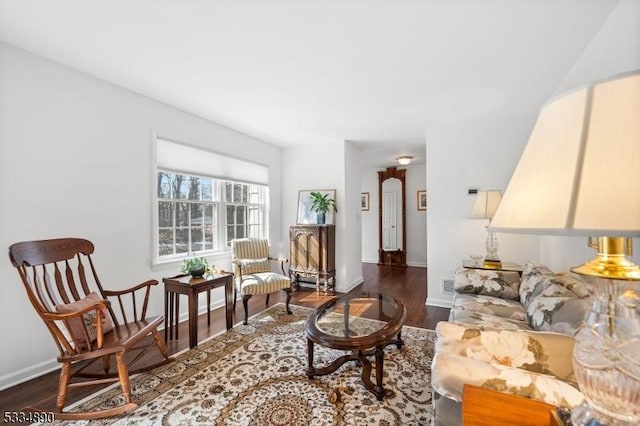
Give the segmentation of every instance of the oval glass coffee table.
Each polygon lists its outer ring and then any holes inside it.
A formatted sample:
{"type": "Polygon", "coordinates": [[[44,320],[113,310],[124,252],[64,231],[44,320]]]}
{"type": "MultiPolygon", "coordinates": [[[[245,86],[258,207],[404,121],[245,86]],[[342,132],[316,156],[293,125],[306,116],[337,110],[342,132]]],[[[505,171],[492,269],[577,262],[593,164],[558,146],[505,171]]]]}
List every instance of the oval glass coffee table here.
{"type": "Polygon", "coordinates": [[[401,330],[406,316],[406,310],[403,304],[391,296],[379,293],[367,292],[356,292],[347,294],[329,301],[320,306],[308,319],[306,330],[308,366],[304,373],[310,378],[332,373],[348,361],[358,361],[362,366],[361,378],[366,388],[376,395],[379,401],[386,394],[382,384],[383,379],[384,347],[394,343],[399,350],[402,346],[401,330]],[[352,353],[338,358],[326,367],[314,368],[314,343],[332,349],[352,351],[352,353]],[[375,385],[371,379],[372,365],[367,357],[375,355],[375,385]]]}

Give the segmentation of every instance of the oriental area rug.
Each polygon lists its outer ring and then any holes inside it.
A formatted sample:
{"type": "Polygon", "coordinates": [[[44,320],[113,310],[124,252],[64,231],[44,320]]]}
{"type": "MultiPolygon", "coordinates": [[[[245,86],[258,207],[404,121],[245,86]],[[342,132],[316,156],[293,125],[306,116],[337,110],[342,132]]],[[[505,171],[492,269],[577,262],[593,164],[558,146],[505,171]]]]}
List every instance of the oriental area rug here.
{"type": "MultiPolygon", "coordinates": [[[[360,375],[362,368],[354,362],[348,362],[333,373],[310,380],[304,373],[307,363],[307,348],[304,334],[306,322],[313,309],[290,305],[294,315],[287,315],[283,304],[278,304],[250,318],[249,325],[237,325],[232,329],[201,343],[195,348],[176,356],[175,362],[132,377],[131,383],[134,400],[140,405],[135,411],[118,417],[75,423],[93,425],[244,425],[269,426],[298,425],[429,425],[432,415],[430,371],[435,335],[429,330],[405,326],[401,333],[406,346],[399,350],[393,344],[385,348],[383,383],[388,393],[381,402],[363,386],[360,375]]],[[[104,408],[123,403],[118,386],[112,386],[80,403],[71,411],[104,408]]],[[[315,367],[325,366],[346,352],[315,345],[315,367]]],[[[375,383],[375,367],[371,378],[375,383]]],[[[371,320],[361,319],[363,325],[371,320]]]]}

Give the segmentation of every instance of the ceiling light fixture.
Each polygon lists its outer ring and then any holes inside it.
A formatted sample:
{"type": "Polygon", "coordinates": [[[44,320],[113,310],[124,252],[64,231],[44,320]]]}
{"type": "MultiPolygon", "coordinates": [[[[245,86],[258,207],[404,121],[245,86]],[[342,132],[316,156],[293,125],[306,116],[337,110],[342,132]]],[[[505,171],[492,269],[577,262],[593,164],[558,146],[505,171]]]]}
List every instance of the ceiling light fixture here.
{"type": "Polygon", "coordinates": [[[412,161],[413,157],[408,155],[404,155],[396,158],[400,165],[407,165],[412,161]]]}

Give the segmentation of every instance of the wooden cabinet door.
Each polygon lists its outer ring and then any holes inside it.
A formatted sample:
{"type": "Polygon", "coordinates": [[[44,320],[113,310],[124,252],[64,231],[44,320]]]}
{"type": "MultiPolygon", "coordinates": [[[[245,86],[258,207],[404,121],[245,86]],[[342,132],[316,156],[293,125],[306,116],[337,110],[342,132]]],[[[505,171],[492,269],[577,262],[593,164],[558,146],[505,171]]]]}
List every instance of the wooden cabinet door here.
{"type": "Polygon", "coordinates": [[[290,229],[290,260],[292,269],[301,270],[308,272],[318,272],[321,268],[319,244],[319,236],[318,227],[310,226],[292,226],[290,229]]]}

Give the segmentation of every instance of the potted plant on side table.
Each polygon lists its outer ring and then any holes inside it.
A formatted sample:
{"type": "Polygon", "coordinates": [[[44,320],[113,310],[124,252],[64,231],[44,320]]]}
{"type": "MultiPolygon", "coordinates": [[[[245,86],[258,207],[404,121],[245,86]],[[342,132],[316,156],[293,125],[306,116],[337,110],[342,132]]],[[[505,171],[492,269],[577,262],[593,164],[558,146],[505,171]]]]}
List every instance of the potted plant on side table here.
{"type": "Polygon", "coordinates": [[[310,195],[312,200],[311,211],[317,212],[317,224],[326,224],[326,213],[331,209],[337,212],[336,204],[334,199],[329,198],[329,194],[322,194],[319,192],[311,192],[310,195]]]}
{"type": "Polygon", "coordinates": [[[194,277],[201,277],[209,270],[209,266],[208,261],[204,258],[191,258],[183,260],[182,271],[183,273],[187,273],[194,277]]]}

